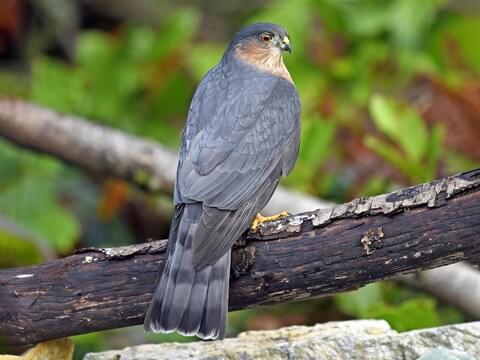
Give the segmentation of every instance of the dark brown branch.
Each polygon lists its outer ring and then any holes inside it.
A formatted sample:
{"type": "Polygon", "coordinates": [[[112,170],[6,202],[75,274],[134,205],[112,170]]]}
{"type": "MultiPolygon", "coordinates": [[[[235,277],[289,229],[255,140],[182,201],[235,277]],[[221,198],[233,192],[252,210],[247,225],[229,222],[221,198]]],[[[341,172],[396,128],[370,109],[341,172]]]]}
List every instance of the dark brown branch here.
{"type": "MultiPolygon", "coordinates": [[[[461,175],[375,197],[355,200],[349,203],[298,215],[263,225],[258,233],[248,234],[245,244],[237,246],[233,254],[230,310],[311,298],[354,289],[374,281],[466,260],[479,263],[480,255],[480,169],[461,175]]],[[[158,267],[162,268],[165,260],[165,240],[152,243],[113,249],[88,249],[63,259],[34,267],[0,270],[0,331],[14,344],[27,344],[53,338],[137,324],[141,323],[158,275],[158,267]]]]}
{"type": "MultiPolygon", "coordinates": [[[[89,171],[99,172],[124,178],[152,191],[170,191],[174,180],[177,155],[160,145],[104,127],[99,126],[89,121],[75,117],[61,114],[25,102],[0,99],[0,135],[19,145],[38,151],[47,153],[89,171]]],[[[478,314],[478,306],[471,306],[472,302],[464,299],[476,299],[480,283],[480,273],[473,271],[468,272],[469,286],[463,292],[461,297],[456,296],[457,288],[449,279],[458,277],[458,270],[442,269],[442,277],[425,275],[420,282],[427,289],[435,289],[436,296],[446,299],[473,315],[478,314]],[[449,272],[448,276],[444,276],[445,272],[449,272]]],[[[279,187],[264,211],[268,213],[276,213],[287,210],[293,213],[319,208],[331,205],[319,199],[279,187]]],[[[410,278],[409,284],[415,281],[410,278]]]]}

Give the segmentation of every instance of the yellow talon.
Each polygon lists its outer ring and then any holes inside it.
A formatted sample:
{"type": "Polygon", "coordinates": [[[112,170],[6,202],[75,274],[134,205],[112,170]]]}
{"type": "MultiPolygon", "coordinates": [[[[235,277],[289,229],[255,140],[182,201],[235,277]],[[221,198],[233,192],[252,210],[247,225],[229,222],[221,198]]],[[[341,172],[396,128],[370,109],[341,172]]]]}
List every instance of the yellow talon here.
{"type": "Polygon", "coordinates": [[[285,211],[271,216],[262,216],[259,212],[256,216],[251,225],[251,231],[255,232],[260,224],[264,223],[265,222],[274,221],[282,218],[287,217],[291,214],[285,211]]]}

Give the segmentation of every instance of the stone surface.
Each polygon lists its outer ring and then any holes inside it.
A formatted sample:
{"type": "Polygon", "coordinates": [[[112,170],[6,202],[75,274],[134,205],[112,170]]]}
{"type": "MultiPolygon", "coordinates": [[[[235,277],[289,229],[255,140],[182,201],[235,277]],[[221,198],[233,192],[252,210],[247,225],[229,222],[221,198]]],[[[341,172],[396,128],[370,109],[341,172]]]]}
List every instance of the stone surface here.
{"type": "Polygon", "coordinates": [[[232,360],[267,359],[272,360],[291,359],[346,360],[417,360],[423,356],[428,356],[421,359],[432,359],[431,354],[440,351],[448,355],[462,354],[458,359],[480,359],[480,322],[476,322],[398,333],[390,328],[386,322],[381,320],[356,320],[321,324],[312,327],[300,326],[288,327],[273,331],[254,331],[241,333],[238,337],[214,342],[198,342],[185,344],[171,343],[152,345],[144,345],[100,353],[91,353],[86,355],[84,360],[137,360],[190,359],[216,360],[225,359],[232,360]],[[450,354],[448,350],[454,350],[450,354]]]}
{"type": "Polygon", "coordinates": [[[442,347],[438,347],[421,356],[418,360],[476,360],[474,357],[466,353],[453,350],[449,350],[442,347]]]}

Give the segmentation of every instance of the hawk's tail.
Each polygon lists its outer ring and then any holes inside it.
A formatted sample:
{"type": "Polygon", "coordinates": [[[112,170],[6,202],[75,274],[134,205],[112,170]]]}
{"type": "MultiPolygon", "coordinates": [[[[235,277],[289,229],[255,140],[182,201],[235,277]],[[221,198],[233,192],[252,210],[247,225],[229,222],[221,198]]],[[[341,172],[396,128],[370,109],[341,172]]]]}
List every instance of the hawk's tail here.
{"type": "Polygon", "coordinates": [[[184,335],[195,335],[205,339],[223,338],[226,332],[230,262],[230,251],[213,264],[197,270],[193,267],[192,250],[193,235],[197,226],[196,223],[201,215],[202,209],[200,204],[185,204],[182,209],[178,209],[172,225],[169,242],[169,256],[163,272],[161,280],[158,284],[146,315],[144,326],[146,331],[161,332],[170,332],[177,331],[184,335]]]}

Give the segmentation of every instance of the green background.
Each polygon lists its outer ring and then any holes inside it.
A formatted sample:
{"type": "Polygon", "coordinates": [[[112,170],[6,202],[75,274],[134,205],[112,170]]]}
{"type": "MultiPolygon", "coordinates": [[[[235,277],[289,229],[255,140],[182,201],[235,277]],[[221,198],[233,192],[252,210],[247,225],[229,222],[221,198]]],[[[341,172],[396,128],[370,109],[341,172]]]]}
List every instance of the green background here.
{"type": "MultiPolygon", "coordinates": [[[[473,141],[480,136],[478,125],[480,74],[480,13],[475,1],[411,0],[328,0],[229,1],[224,3],[211,1],[137,1],[97,2],[40,0],[35,2],[17,0],[23,7],[20,13],[10,9],[9,19],[15,19],[19,24],[9,25],[0,17],[0,27],[9,46],[0,46],[0,95],[25,99],[59,111],[79,115],[96,122],[154,140],[177,150],[189,102],[196,85],[209,68],[218,62],[233,33],[245,24],[260,21],[275,21],[289,29],[294,53],[284,57],[302,100],[302,141],[299,159],[293,172],[282,185],[335,202],[381,193],[472,168],[480,163],[480,154],[473,141]]],[[[0,138],[0,268],[35,264],[68,254],[76,248],[88,246],[114,246],[142,242],[149,238],[166,237],[172,206],[169,194],[149,194],[120,180],[100,178],[63,164],[50,157],[22,150],[0,138]]],[[[383,318],[400,331],[468,320],[469,316],[425,293],[392,282],[371,284],[355,292],[317,300],[232,313],[229,317],[229,337],[241,331],[355,318],[383,318]]],[[[154,341],[193,341],[176,335],[145,335],[140,327],[76,336],[78,360],[85,351],[96,351],[154,341]]]]}

